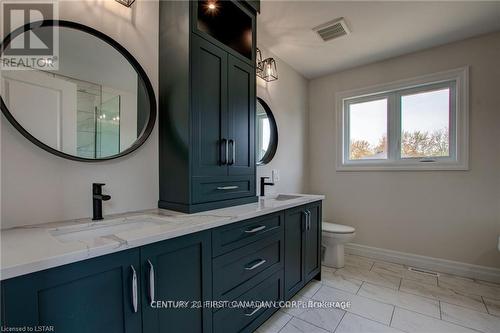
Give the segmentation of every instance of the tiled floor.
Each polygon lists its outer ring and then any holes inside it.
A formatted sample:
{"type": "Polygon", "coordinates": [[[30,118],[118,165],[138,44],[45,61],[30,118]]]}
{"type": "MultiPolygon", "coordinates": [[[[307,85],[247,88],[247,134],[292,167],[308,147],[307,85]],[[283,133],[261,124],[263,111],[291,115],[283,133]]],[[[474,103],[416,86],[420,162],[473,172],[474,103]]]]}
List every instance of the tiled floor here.
{"type": "Polygon", "coordinates": [[[400,332],[415,333],[500,333],[500,285],[442,273],[438,278],[421,273],[409,271],[405,266],[352,255],[347,255],[345,268],[337,270],[323,266],[321,282],[313,281],[295,296],[293,300],[338,301],[351,301],[351,307],[345,310],[332,308],[325,309],[313,308],[293,308],[281,309],[256,331],[260,333],[290,333],[294,332],[377,333],[381,332],[394,333],[400,332]]]}

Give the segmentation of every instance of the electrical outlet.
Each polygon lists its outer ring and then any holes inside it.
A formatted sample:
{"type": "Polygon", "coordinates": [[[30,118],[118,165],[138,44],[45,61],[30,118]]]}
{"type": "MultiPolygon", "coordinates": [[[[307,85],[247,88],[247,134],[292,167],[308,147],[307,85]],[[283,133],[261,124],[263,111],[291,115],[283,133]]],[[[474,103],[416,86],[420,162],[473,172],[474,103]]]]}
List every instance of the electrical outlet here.
{"type": "Polygon", "coordinates": [[[272,172],[272,182],[274,183],[279,182],[280,178],[279,174],[279,170],[275,169],[273,169],[272,172]]]}

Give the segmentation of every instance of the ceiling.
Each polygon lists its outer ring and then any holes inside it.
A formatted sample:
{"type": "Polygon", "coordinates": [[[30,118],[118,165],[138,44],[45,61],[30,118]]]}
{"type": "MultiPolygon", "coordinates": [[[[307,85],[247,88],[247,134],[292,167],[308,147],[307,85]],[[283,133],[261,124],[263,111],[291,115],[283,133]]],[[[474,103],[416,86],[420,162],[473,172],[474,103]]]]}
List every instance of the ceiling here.
{"type": "Polygon", "coordinates": [[[261,4],[261,13],[258,18],[258,43],[278,56],[307,78],[312,78],[404,54],[494,31],[500,31],[500,1],[481,2],[475,1],[450,2],[406,1],[394,2],[372,1],[368,2],[348,1],[287,1],[263,0],[261,4]],[[326,42],[322,41],[312,28],[337,17],[345,17],[352,34],[326,42]]]}

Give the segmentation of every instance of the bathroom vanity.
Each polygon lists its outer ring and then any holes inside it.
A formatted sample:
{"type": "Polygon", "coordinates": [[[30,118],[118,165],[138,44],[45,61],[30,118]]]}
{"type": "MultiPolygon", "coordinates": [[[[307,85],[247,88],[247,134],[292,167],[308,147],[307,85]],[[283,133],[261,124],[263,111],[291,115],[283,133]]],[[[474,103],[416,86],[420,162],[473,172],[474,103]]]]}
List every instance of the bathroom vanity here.
{"type": "Polygon", "coordinates": [[[2,231],[2,260],[1,273],[2,309],[1,316],[2,326],[17,327],[45,325],[53,327],[58,332],[251,332],[279,309],[251,306],[241,307],[227,306],[213,301],[275,301],[288,300],[313,278],[320,278],[321,200],[325,197],[316,195],[280,195],[273,198],[261,198],[258,202],[190,215],[164,210],[125,214],[98,222],[76,221],[11,229],[2,231]]]}

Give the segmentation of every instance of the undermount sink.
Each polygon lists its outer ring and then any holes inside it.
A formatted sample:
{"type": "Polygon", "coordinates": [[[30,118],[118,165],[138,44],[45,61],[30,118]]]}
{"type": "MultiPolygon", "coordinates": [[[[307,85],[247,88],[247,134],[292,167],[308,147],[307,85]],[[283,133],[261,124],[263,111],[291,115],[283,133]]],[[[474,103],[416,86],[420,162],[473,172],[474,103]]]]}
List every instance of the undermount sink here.
{"type": "Polygon", "coordinates": [[[127,218],[123,218],[89,224],[57,228],[49,231],[51,235],[63,243],[87,240],[108,236],[121,232],[156,226],[163,225],[169,221],[147,215],[143,215],[127,218]]]}
{"type": "Polygon", "coordinates": [[[273,198],[273,199],[277,201],[285,201],[295,199],[301,198],[303,196],[295,195],[280,194],[273,198]]]}

